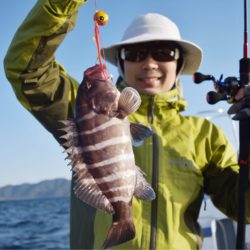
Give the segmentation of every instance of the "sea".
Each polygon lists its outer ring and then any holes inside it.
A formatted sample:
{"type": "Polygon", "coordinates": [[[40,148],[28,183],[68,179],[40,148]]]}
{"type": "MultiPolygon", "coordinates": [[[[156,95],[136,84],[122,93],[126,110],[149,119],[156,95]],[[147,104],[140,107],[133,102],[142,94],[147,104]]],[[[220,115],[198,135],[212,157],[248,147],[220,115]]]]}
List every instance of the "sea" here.
{"type": "MultiPolygon", "coordinates": [[[[0,201],[0,250],[11,249],[69,249],[69,217],[70,201],[68,197],[58,198],[34,199],[27,200],[0,201]]],[[[212,236],[211,221],[226,218],[223,214],[214,208],[210,200],[208,198],[202,207],[201,212],[199,217],[199,221],[203,229],[204,239],[202,250],[208,250],[217,249],[212,236]]],[[[246,233],[247,249],[250,249],[250,225],[248,225],[246,233]]]]}
{"type": "Polygon", "coordinates": [[[61,198],[33,199],[29,200],[0,201],[0,249],[69,249],[69,205],[70,207],[69,197],[63,197],[61,198]]]}

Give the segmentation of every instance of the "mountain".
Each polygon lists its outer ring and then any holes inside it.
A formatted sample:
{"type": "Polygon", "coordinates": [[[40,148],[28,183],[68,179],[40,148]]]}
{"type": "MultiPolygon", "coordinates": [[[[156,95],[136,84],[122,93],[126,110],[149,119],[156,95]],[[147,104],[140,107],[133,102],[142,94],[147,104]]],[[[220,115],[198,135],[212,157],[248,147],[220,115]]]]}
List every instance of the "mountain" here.
{"type": "Polygon", "coordinates": [[[0,187],[0,200],[11,200],[28,199],[45,198],[62,197],[66,197],[70,196],[70,180],[60,178],[56,179],[50,180],[45,180],[38,183],[32,184],[9,185],[2,187],[0,187]]]}

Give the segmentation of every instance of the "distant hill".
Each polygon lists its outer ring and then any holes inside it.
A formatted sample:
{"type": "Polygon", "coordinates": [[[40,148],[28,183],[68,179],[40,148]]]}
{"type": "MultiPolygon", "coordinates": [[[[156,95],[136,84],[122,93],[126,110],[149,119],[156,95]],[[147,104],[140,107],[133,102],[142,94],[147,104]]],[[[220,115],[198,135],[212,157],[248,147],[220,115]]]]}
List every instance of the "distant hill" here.
{"type": "Polygon", "coordinates": [[[68,197],[70,194],[70,180],[59,178],[60,179],[46,180],[42,181],[38,183],[32,184],[9,185],[0,188],[0,200],[11,200],[30,199],[43,198],[64,197],[68,197]]]}

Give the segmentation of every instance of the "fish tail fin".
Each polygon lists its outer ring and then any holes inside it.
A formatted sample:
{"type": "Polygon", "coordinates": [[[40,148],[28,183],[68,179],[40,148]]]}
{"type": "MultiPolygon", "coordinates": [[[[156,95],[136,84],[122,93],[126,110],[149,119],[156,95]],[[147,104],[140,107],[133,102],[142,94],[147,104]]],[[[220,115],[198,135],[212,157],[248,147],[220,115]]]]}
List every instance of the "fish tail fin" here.
{"type": "Polygon", "coordinates": [[[129,220],[121,221],[113,223],[110,228],[106,239],[104,243],[103,244],[103,249],[107,249],[113,247],[113,246],[121,244],[134,238],[135,236],[135,229],[133,221],[130,218],[129,220]]]}

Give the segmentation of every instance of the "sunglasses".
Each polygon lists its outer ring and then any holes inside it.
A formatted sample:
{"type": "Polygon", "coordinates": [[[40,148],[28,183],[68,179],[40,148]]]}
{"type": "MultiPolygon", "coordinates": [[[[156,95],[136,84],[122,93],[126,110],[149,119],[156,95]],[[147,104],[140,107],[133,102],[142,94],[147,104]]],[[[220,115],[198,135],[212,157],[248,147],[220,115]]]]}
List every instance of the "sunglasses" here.
{"type": "Polygon", "coordinates": [[[160,47],[156,45],[155,46],[143,47],[144,48],[134,47],[123,47],[120,51],[120,58],[127,61],[132,62],[141,62],[147,58],[149,54],[150,54],[152,58],[156,61],[161,62],[166,62],[173,61],[179,59],[179,49],[177,48],[169,49],[171,48],[161,47],[160,47]]]}

